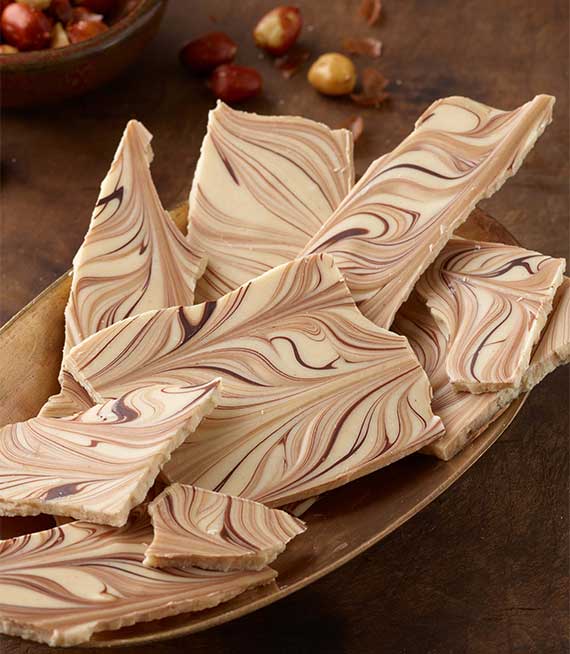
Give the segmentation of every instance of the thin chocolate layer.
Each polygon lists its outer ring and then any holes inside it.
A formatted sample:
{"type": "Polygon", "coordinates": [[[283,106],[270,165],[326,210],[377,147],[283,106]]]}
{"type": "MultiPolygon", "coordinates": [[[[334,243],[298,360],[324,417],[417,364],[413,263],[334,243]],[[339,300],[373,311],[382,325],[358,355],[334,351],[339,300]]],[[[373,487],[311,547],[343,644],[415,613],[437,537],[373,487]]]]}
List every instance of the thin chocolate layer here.
{"type": "Polygon", "coordinates": [[[185,570],[175,568],[157,569],[145,567],[142,563],[146,546],[152,539],[153,532],[145,512],[137,508],[125,526],[119,528],[76,522],[45,531],[0,541],[0,632],[58,646],[69,646],[87,641],[94,633],[190,611],[196,611],[215,606],[251,588],[270,583],[277,574],[268,567],[260,571],[218,572],[193,568],[185,570]]]}
{"type": "MultiPolygon", "coordinates": [[[[86,236],[74,259],[72,287],[65,313],[65,333],[64,356],[77,344],[92,334],[122,319],[150,310],[181,304],[193,304],[196,280],[202,274],[206,261],[187,242],[162,206],[150,173],[149,166],[152,160],[151,135],[140,122],[131,120],[126,128],[108,173],[102,183],[99,195],[86,236]]],[[[51,397],[40,413],[54,418],[87,408],[76,388],[73,394],[51,397]]]]}
{"type": "Polygon", "coordinates": [[[432,406],[434,412],[441,417],[445,428],[445,434],[421,450],[444,460],[449,460],[471,442],[489,422],[496,418],[505,407],[519,395],[530,390],[557,367],[570,362],[570,280],[565,278],[557,293],[552,311],[519,387],[481,394],[456,391],[450,383],[446,370],[448,350],[446,338],[440,327],[415,292],[398,313],[394,326],[401,333],[407,336],[411,345],[429,376],[434,392],[432,406]]]}
{"type": "Polygon", "coordinates": [[[119,526],[125,523],[131,508],[142,502],[159,472],[172,453],[198,425],[203,416],[210,412],[219,399],[219,379],[197,386],[149,386],[126,393],[115,400],[110,400],[71,417],[58,419],[38,417],[0,429],[0,515],[35,515],[42,513],[85,519],[100,523],[119,526]]]}
{"type": "Polygon", "coordinates": [[[466,220],[478,201],[493,194],[508,178],[516,173],[525,156],[551,120],[554,98],[542,95],[513,111],[500,111],[466,98],[454,97],[439,100],[426,110],[416,123],[416,129],[395,150],[373,163],[337,209],[320,229],[304,246],[301,253],[327,252],[333,255],[359,307],[368,318],[380,326],[390,327],[397,310],[407,298],[421,274],[435,258],[457,227],[466,220]]]}
{"type": "Polygon", "coordinates": [[[153,526],[154,538],[145,552],[144,565],[161,568],[171,566],[189,567],[193,566],[215,570],[259,570],[271,562],[283,551],[290,540],[306,530],[303,522],[283,511],[269,508],[257,502],[210,491],[193,486],[174,484],[165,489],[148,507],[153,526]]]}
{"type": "Polygon", "coordinates": [[[533,346],[538,339],[550,311],[556,290],[562,281],[565,264],[564,259],[556,259],[515,246],[458,239],[452,239],[418,283],[415,290],[427,305],[448,341],[446,370],[451,383],[456,390],[478,393],[518,387],[528,366],[533,346]]]}
{"type": "Polygon", "coordinates": [[[272,268],[294,259],[310,237],[319,229],[349,191],[354,181],[354,170],[352,156],[352,134],[347,130],[331,130],[323,124],[302,118],[289,116],[261,116],[234,110],[219,101],[216,109],[210,112],[207,133],[204,139],[189,199],[188,240],[192,248],[208,252],[208,266],[197,287],[197,297],[201,300],[214,300],[272,268]]]}
{"type": "Polygon", "coordinates": [[[431,413],[429,383],[406,339],[373,325],[357,309],[331,256],[321,254],[282,265],[212,303],[150,312],[109,327],[75,347],[65,361],[66,369],[85,387],[94,400],[119,396],[128,388],[141,384],[200,383],[218,374],[223,380],[224,392],[220,405],[173,457],[164,471],[168,479],[256,500],[276,506],[309,497],[380,468],[426,445],[442,433],[441,421],[431,413]]]}

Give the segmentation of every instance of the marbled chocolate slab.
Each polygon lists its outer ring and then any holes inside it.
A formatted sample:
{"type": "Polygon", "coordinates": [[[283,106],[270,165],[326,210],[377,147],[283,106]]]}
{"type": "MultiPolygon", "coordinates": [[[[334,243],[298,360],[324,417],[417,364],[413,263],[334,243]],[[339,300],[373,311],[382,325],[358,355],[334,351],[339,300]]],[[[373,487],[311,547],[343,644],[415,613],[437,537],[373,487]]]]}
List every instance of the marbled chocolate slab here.
{"type": "Polygon", "coordinates": [[[282,510],[268,508],[264,505],[244,498],[235,497],[182,484],[173,484],[164,490],[148,507],[153,527],[154,537],[145,554],[144,564],[153,567],[197,567],[215,570],[260,570],[271,562],[284,551],[288,542],[306,530],[304,523],[282,510]]]}
{"type": "Polygon", "coordinates": [[[40,513],[72,517],[117,526],[124,524],[131,509],[142,501],[171,454],[199,424],[203,416],[210,412],[219,399],[219,379],[197,386],[150,386],[125,393],[118,398],[92,407],[74,416],[59,419],[40,416],[27,421],[6,426],[0,430],[0,515],[36,515],[40,513]]]}
{"type": "Polygon", "coordinates": [[[562,281],[565,264],[564,259],[556,259],[516,246],[459,239],[452,239],[418,283],[415,290],[426,304],[448,341],[446,371],[452,385],[457,390],[480,393],[518,387],[529,364],[533,346],[537,341],[551,309],[556,290],[562,281]]]}
{"type": "Polygon", "coordinates": [[[145,511],[136,508],[125,526],[118,528],[82,522],[74,522],[48,530],[0,541],[0,632],[58,646],[69,646],[88,641],[94,633],[186,612],[206,609],[226,601],[251,588],[269,583],[277,576],[274,570],[220,572],[193,568],[184,570],[175,568],[155,569],[143,566],[144,550],[154,535],[145,511]]]}
{"type": "Polygon", "coordinates": [[[380,468],[428,444],[442,433],[441,421],[430,412],[431,391],[428,380],[405,338],[378,327],[361,315],[330,255],[319,254],[277,267],[212,303],[148,312],[109,327],[76,346],[65,360],[66,369],[86,388],[94,401],[119,396],[131,387],[143,384],[196,384],[220,375],[225,389],[219,406],[201,425],[199,431],[176,452],[164,471],[169,481],[177,481],[278,506],[312,496],[380,468]]]}
{"type": "Polygon", "coordinates": [[[192,248],[208,252],[208,267],[198,283],[197,296],[201,301],[216,299],[270,269],[295,258],[307,241],[331,214],[349,191],[354,181],[351,133],[347,130],[330,130],[327,126],[304,118],[289,116],[263,116],[234,110],[219,101],[215,110],[210,112],[207,133],[204,139],[189,199],[188,240],[192,248]]]}
{"type": "MultiPolygon", "coordinates": [[[[65,312],[65,333],[64,356],[77,344],[92,334],[122,319],[150,310],[176,305],[193,304],[196,281],[203,271],[206,262],[187,242],[162,206],[152,179],[149,167],[152,160],[151,135],[140,122],[131,120],[125,130],[108,173],[101,185],[100,191],[86,236],[74,258],[72,283],[69,300],[65,312]]],[[[70,414],[88,407],[78,388],[66,396],[52,396],[40,413],[54,417],[70,414]]]]}
{"type": "Polygon", "coordinates": [[[444,460],[451,459],[476,437],[480,431],[520,394],[530,390],[558,366],[570,362],[570,280],[565,278],[556,295],[553,309],[533,354],[530,364],[523,377],[521,385],[515,389],[506,389],[496,392],[477,394],[456,391],[450,383],[446,368],[448,348],[445,336],[425,305],[414,292],[398,313],[394,325],[397,330],[408,337],[411,345],[429,376],[434,392],[432,407],[434,412],[441,417],[445,427],[445,434],[421,450],[444,460]]]}
{"type": "Polygon", "coordinates": [[[386,328],[390,326],[397,310],[407,298],[421,274],[435,258],[457,227],[466,220],[478,201],[493,194],[508,178],[516,173],[524,158],[551,119],[554,98],[542,95],[512,111],[501,111],[463,97],[453,97],[435,101],[418,120],[414,131],[390,153],[373,163],[332,215],[302,249],[301,253],[327,252],[333,255],[360,309],[370,320],[386,328]]]}

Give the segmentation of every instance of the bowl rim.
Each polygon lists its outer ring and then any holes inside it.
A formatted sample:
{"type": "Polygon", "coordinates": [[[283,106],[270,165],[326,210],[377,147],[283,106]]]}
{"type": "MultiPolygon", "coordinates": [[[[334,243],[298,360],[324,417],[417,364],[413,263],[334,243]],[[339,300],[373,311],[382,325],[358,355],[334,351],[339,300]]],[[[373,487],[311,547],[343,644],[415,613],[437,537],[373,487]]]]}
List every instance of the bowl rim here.
{"type": "Polygon", "coordinates": [[[13,72],[19,72],[30,69],[41,68],[51,64],[64,63],[89,57],[106,51],[125,39],[139,28],[142,23],[155,11],[166,5],[167,0],[141,0],[138,5],[116,22],[111,25],[107,31],[82,42],[59,48],[52,48],[8,54],[0,54],[0,73],[13,72]]]}

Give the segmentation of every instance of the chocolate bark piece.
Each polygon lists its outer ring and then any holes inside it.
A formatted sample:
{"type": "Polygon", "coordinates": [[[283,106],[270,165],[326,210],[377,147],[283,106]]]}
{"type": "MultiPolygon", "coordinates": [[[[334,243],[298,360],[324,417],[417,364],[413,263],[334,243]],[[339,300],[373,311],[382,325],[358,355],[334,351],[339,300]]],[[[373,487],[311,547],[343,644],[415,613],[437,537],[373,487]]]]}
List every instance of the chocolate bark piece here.
{"type": "Polygon", "coordinates": [[[431,454],[443,460],[449,460],[463,449],[520,394],[529,391],[558,366],[570,363],[570,280],[565,278],[556,295],[553,308],[519,387],[481,394],[456,391],[450,383],[446,371],[447,341],[437,322],[415,292],[397,314],[394,326],[399,332],[407,336],[411,345],[429,376],[433,389],[432,409],[441,418],[445,427],[445,434],[422,449],[422,453],[431,454]]]}
{"type": "Polygon", "coordinates": [[[153,567],[197,567],[214,570],[260,570],[282,553],[290,540],[304,532],[306,528],[303,522],[287,513],[244,498],[234,497],[188,485],[174,484],[164,490],[148,507],[154,534],[152,542],[145,552],[144,564],[153,567]]]}
{"type": "MultiPolygon", "coordinates": [[[[153,155],[150,143],[152,136],[140,122],[131,119],[127,125],[110,168],[102,183],[99,195],[86,236],[74,258],[71,291],[65,311],[65,331],[64,358],[72,347],[94,333],[122,319],[150,310],[178,304],[193,304],[196,281],[205,268],[205,259],[191,247],[162,206],[152,179],[149,168],[153,155]]],[[[55,417],[71,414],[89,407],[79,388],[65,396],[54,395],[41,410],[41,414],[55,417]]]]}
{"type": "Polygon", "coordinates": [[[501,111],[466,98],[454,97],[438,100],[428,108],[416,123],[415,130],[394,150],[373,163],[332,215],[304,246],[300,253],[328,252],[333,255],[359,307],[368,318],[380,326],[389,328],[398,309],[407,298],[421,274],[436,257],[452,234],[467,218],[477,203],[497,191],[507,179],[516,173],[524,158],[551,119],[554,97],[540,95],[514,111],[501,111]]]}
{"type": "Polygon", "coordinates": [[[220,381],[217,379],[198,386],[178,386],[156,385],[130,391],[118,398],[92,407],[74,416],[59,419],[40,416],[27,421],[6,426],[0,430],[0,515],[35,515],[43,513],[89,520],[98,523],[120,526],[126,522],[130,510],[142,501],[171,454],[199,424],[203,416],[209,413],[218,401],[220,381]]]}
{"type": "Polygon", "coordinates": [[[294,116],[263,116],[234,110],[220,102],[209,115],[208,126],[193,181],[189,202],[188,240],[192,248],[206,251],[209,265],[198,283],[197,296],[201,301],[216,299],[270,269],[295,258],[306,242],[332,213],[351,188],[354,178],[351,132],[345,129],[333,130],[320,123],[294,116]]]}
{"type": "Polygon", "coordinates": [[[198,611],[218,605],[251,588],[269,583],[277,576],[274,570],[219,572],[193,568],[184,570],[176,568],[154,569],[143,566],[144,550],[154,535],[146,512],[140,508],[134,510],[127,524],[119,528],[97,525],[86,522],[74,522],[48,530],[0,541],[0,632],[58,646],[70,646],[88,641],[94,633],[192,611],[198,611]]]}
{"type": "Polygon", "coordinates": [[[556,290],[562,281],[565,264],[564,259],[556,259],[516,246],[452,238],[415,288],[419,296],[427,305],[448,341],[446,371],[452,385],[456,390],[480,393],[518,387],[528,367],[532,351],[550,312],[556,290]]]}
{"type": "Polygon", "coordinates": [[[175,454],[163,471],[167,479],[279,506],[318,494],[389,464],[428,444],[442,433],[441,421],[432,415],[430,385],[406,339],[376,326],[360,314],[331,256],[319,254],[280,266],[213,302],[146,313],[107,328],[78,345],[65,360],[66,368],[88,391],[94,401],[121,395],[126,389],[141,384],[199,383],[215,374],[223,378],[224,392],[220,404],[175,454]]]}

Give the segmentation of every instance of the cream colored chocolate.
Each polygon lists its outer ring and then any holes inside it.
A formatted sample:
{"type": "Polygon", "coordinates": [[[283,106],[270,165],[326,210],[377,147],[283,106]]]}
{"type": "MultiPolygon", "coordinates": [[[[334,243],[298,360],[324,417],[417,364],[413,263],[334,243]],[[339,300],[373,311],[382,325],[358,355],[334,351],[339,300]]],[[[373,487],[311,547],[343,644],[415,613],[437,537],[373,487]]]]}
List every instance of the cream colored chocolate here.
{"type": "Polygon", "coordinates": [[[380,468],[426,445],[442,433],[441,421],[431,413],[429,383],[406,339],[376,326],[359,313],[331,256],[322,254],[284,264],[215,301],[201,305],[150,312],[109,327],[78,345],[65,360],[66,368],[87,389],[93,400],[119,396],[132,386],[143,384],[199,383],[219,374],[225,389],[219,407],[201,424],[199,431],[176,452],[164,471],[169,481],[178,481],[277,506],[309,497],[380,468]]]}
{"type": "MultiPolygon", "coordinates": [[[[90,335],[122,319],[150,310],[176,305],[193,303],[196,280],[203,272],[205,261],[187,242],[162,206],[151,177],[149,166],[152,160],[151,135],[140,122],[131,120],[126,128],[108,173],[102,183],[87,234],[74,259],[71,292],[65,312],[65,333],[64,356],[75,345],[90,335]]],[[[56,417],[86,408],[77,392],[67,396],[53,396],[43,408],[41,414],[56,417]]]]}
{"type": "Polygon", "coordinates": [[[304,523],[287,513],[244,498],[235,497],[186,485],[174,484],[163,491],[148,507],[154,534],[153,540],[145,552],[144,564],[153,567],[179,566],[184,568],[193,566],[213,570],[260,570],[282,553],[289,541],[306,530],[304,523]]]}
{"type": "Polygon", "coordinates": [[[428,108],[416,123],[415,131],[390,153],[373,163],[321,229],[304,245],[302,253],[327,252],[333,255],[359,307],[368,318],[380,326],[390,327],[397,310],[407,298],[421,274],[435,258],[457,227],[465,220],[478,202],[494,193],[508,178],[516,173],[524,158],[551,119],[554,98],[542,95],[513,111],[500,111],[466,98],[454,97],[439,100],[428,108]]]}
{"type": "Polygon", "coordinates": [[[480,393],[518,387],[528,366],[533,346],[537,341],[551,309],[556,290],[562,281],[565,264],[564,259],[556,259],[515,246],[458,239],[452,239],[416,286],[417,294],[426,303],[449,343],[446,364],[447,374],[453,387],[458,390],[480,393]]]}
{"type": "Polygon", "coordinates": [[[146,545],[153,537],[149,519],[141,509],[135,509],[128,523],[120,528],[75,522],[49,530],[0,541],[0,631],[56,646],[70,646],[88,641],[94,633],[191,611],[198,611],[218,605],[251,588],[269,583],[277,576],[273,570],[226,572],[170,568],[162,570],[145,567],[142,562],[146,545]]]}
{"type": "Polygon", "coordinates": [[[44,513],[84,519],[99,523],[120,526],[126,522],[130,510],[144,499],[159,472],[172,453],[198,425],[204,415],[210,413],[219,399],[219,379],[197,386],[151,386],[127,392],[116,400],[110,400],[73,416],[59,419],[38,417],[0,429],[0,515],[33,515],[44,513]]]}
{"type": "Polygon", "coordinates": [[[208,252],[208,268],[198,283],[197,296],[200,300],[216,299],[270,269],[295,258],[307,241],[330,215],[349,191],[354,181],[351,133],[347,130],[331,130],[323,124],[299,117],[283,116],[261,116],[234,110],[219,101],[216,109],[210,112],[207,133],[204,139],[190,194],[188,236],[190,247],[208,252]]]}
{"type": "Polygon", "coordinates": [[[411,345],[429,376],[434,392],[432,406],[434,413],[440,416],[445,427],[445,434],[425,447],[422,451],[448,461],[468,444],[520,394],[529,391],[557,366],[570,363],[570,280],[566,277],[555,298],[554,307],[533,354],[530,365],[524,375],[520,387],[480,394],[456,391],[449,382],[445,366],[448,351],[446,338],[426,307],[419,299],[415,292],[398,313],[394,326],[401,333],[408,337],[411,345]]]}

